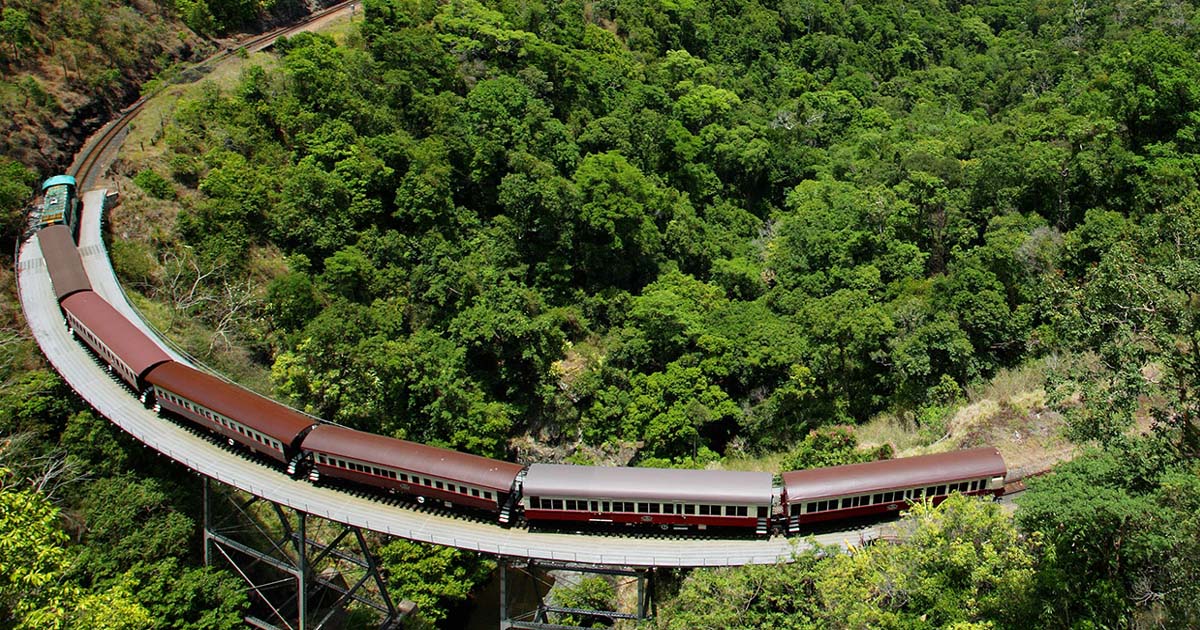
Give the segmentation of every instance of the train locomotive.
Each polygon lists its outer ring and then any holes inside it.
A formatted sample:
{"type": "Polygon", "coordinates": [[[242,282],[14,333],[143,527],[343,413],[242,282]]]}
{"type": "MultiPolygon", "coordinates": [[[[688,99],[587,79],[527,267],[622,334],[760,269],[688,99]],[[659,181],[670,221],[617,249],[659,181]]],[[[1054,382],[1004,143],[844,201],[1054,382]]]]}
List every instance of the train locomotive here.
{"type": "Polygon", "coordinates": [[[47,179],[42,186],[42,202],[34,218],[33,226],[36,231],[51,225],[65,225],[73,237],[77,237],[81,207],[76,192],[77,183],[74,177],[67,175],[59,175],[47,179]]]}
{"type": "MultiPolygon", "coordinates": [[[[534,464],[524,465],[367,433],[321,421],[231,383],[173,360],[158,344],[92,290],[75,244],[78,210],[54,220],[43,204],[35,234],[67,327],[136,396],[161,414],[177,416],[253,453],[293,475],[306,477],[311,483],[343,483],[413,498],[419,502],[485,513],[502,525],[523,521],[533,525],[581,527],[638,526],[674,530],[721,529],[765,536],[774,532],[797,533],[816,523],[895,512],[916,501],[940,502],[952,493],[1001,496],[1007,469],[998,449],[987,447],[892,460],[782,473],[778,485],[771,473],[534,464]]],[[[74,179],[62,175],[48,180],[42,189],[74,193],[74,179]]]]}

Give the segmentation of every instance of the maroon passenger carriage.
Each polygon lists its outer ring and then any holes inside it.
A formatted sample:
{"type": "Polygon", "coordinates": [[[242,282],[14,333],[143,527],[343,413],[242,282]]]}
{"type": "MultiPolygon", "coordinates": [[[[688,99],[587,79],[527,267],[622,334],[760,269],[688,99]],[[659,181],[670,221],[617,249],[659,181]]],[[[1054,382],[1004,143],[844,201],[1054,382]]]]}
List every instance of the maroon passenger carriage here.
{"type": "Polygon", "coordinates": [[[156,344],[97,294],[89,290],[74,292],[61,301],[60,305],[65,316],[71,333],[87,345],[124,381],[141,396],[147,389],[146,374],[158,366],[171,361],[170,357],[156,344]]]}
{"type": "Polygon", "coordinates": [[[82,260],[68,226],[60,224],[55,224],[38,231],[37,240],[45,263],[49,272],[52,286],[59,301],[75,293],[92,289],[89,279],[83,266],[82,260]]]}
{"type": "Polygon", "coordinates": [[[323,424],[313,429],[304,439],[304,450],[312,455],[310,480],[317,481],[323,477],[346,480],[417,496],[418,500],[433,499],[448,506],[459,505],[499,513],[500,523],[508,523],[512,507],[511,501],[517,476],[524,469],[522,465],[355,430],[336,425],[323,424]]]}
{"type": "Polygon", "coordinates": [[[301,455],[300,445],[303,438],[316,423],[313,418],[240,387],[176,362],[171,362],[157,366],[146,375],[145,380],[152,386],[155,405],[159,411],[169,411],[199,424],[227,438],[231,444],[235,442],[287,465],[288,474],[294,474],[301,455]]]}
{"type": "Polygon", "coordinates": [[[774,492],[772,474],[763,472],[752,472],[560,465],[535,463],[530,465],[522,483],[522,506],[528,522],[575,522],[656,525],[663,529],[706,529],[710,527],[752,528],[761,536],[770,532],[774,492]]]}
{"type": "Polygon", "coordinates": [[[845,519],[897,511],[911,503],[927,499],[937,505],[953,492],[975,495],[1002,496],[1007,472],[1005,462],[996,448],[985,447],[928,455],[782,473],[783,501],[789,533],[795,533],[805,524],[838,519],[845,519]]]}

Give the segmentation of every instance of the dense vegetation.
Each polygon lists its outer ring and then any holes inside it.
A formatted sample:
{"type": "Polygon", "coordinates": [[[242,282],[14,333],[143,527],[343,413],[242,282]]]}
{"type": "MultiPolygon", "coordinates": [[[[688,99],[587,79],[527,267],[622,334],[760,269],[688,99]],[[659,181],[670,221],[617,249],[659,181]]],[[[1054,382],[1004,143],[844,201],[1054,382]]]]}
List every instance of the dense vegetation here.
{"type": "MultiPolygon", "coordinates": [[[[637,465],[697,466],[726,455],[795,449],[787,465],[816,465],[854,457],[852,436],[813,428],[894,413],[938,437],[966,387],[1012,365],[1046,364],[1046,389],[1078,442],[1096,446],[1030,491],[1015,526],[993,510],[957,500],[940,510],[916,509],[908,542],[823,561],[807,556],[785,570],[743,569],[689,576],[662,621],[668,627],[962,627],[1195,625],[1196,456],[1197,218],[1196,117],[1200,112],[1197,16],[1185,5],[1111,3],[1102,7],[1029,0],[944,4],[690,1],[652,4],[365,0],[362,26],[342,39],[305,34],[278,45],[279,67],[250,67],[232,89],[209,88],[175,112],[163,163],[138,175],[151,195],[182,202],[175,228],[124,246],[118,257],[134,282],[269,362],[277,392],[326,417],[368,430],[494,455],[510,453],[514,433],[566,447],[634,445],[637,465]],[[226,291],[188,302],[174,288],[200,276],[226,291]],[[1148,437],[1126,437],[1138,417],[1154,428],[1148,437]]],[[[590,600],[598,588],[563,595],[590,600]]]]}
{"type": "MultiPolygon", "coordinates": [[[[1108,331],[1089,321],[1092,295],[1127,263],[1153,269],[1190,255],[1190,241],[1161,239],[1186,227],[1195,199],[1192,133],[1200,65],[1190,51],[1196,30],[1184,8],[1115,5],[1076,13],[1066,5],[1020,2],[965,6],[680,3],[645,5],[366,1],[362,26],[342,45],[316,34],[281,42],[279,69],[250,68],[231,91],[215,88],[180,107],[164,136],[171,151],[156,179],[188,191],[174,231],[159,231],[151,249],[121,251],[132,280],[167,298],[187,270],[229,287],[266,285],[258,313],[234,298],[175,302],[271,360],[277,390],[324,417],[370,430],[495,455],[505,454],[511,434],[527,432],[571,443],[639,443],[638,462],[695,466],[727,452],[783,449],[816,425],[860,421],[884,410],[936,426],[967,384],[1036,357],[1079,349],[1064,365],[1096,368],[1088,358],[1108,331]]],[[[1185,278],[1161,277],[1167,291],[1186,288],[1185,278]]]]}
{"type": "MultiPolygon", "coordinates": [[[[696,573],[684,579],[661,621],[668,627],[1041,627],[1196,626],[1200,621],[1197,387],[1200,383],[1198,127],[1200,98],[1200,18],[1190,5],[1168,2],[1087,4],[1040,0],[946,3],[672,0],[659,3],[364,0],[361,25],[343,38],[301,35],[278,45],[278,67],[250,67],[232,90],[213,86],[176,109],[162,132],[169,154],[135,179],[147,194],[179,204],[178,220],[114,244],[113,255],[129,282],[211,330],[207,347],[245,347],[270,365],[276,391],[319,415],[364,429],[492,455],[510,455],[514,434],[565,447],[630,447],[641,465],[698,466],[731,454],[794,450],[788,465],[829,464],[828,447],[853,458],[842,433],[809,430],[890,413],[916,423],[935,439],[967,386],[1008,367],[1044,363],[1048,394],[1068,419],[1072,438],[1095,447],[1031,489],[1014,525],[992,509],[956,499],[940,510],[915,509],[908,542],[821,561],[807,555],[788,567],[696,573]],[[1128,437],[1135,420],[1153,428],[1146,437],[1128,437]]],[[[36,408],[63,399],[28,394],[61,386],[43,372],[13,375],[9,434],[41,430],[54,445],[84,415],[36,408]]],[[[396,583],[422,582],[440,566],[450,583],[429,589],[431,611],[480,577],[477,564],[396,544],[387,554],[412,570],[396,583]]],[[[135,564],[112,558],[88,566],[79,582],[113,607],[130,606],[135,564]]],[[[226,28],[252,4],[199,3],[226,28]]],[[[124,476],[110,471],[127,486],[172,483],[124,476]]],[[[23,518],[46,519],[40,506],[23,518]]]]}
{"type": "Polygon", "coordinates": [[[25,369],[6,360],[31,352],[29,340],[6,335],[0,406],[0,576],[0,626],[20,628],[238,628],[247,600],[240,583],[232,574],[198,567],[200,542],[198,481],[178,468],[163,469],[162,460],[86,409],[56,375],[45,368],[25,369]]]}
{"type": "Polygon", "coordinates": [[[0,237],[6,245],[0,253],[0,472],[0,628],[239,628],[248,602],[241,582],[228,572],[201,568],[198,481],[184,470],[172,468],[89,410],[43,362],[20,314],[12,271],[13,244],[25,228],[25,215],[39,179],[64,171],[84,138],[137,95],[139,85],[155,73],[207,49],[207,45],[178,21],[171,3],[70,0],[58,2],[0,1],[0,112],[6,124],[0,144],[0,237]]]}

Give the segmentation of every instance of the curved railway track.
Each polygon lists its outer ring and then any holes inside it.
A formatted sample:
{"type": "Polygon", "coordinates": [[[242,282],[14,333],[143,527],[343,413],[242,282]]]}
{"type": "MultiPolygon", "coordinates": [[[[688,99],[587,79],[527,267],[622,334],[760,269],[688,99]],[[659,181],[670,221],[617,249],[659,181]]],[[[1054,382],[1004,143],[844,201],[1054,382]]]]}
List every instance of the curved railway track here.
{"type": "MultiPolygon", "coordinates": [[[[18,278],[22,306],[40,347],[70,385],[98,411],[151,448],[202,474],[270,501],[339,522],[414,540],[514,557],[627,566],[722,566],[787,560],[808,542],[777,537],[768,540],[723,538],[700,535],[673,536],[659,533],[618,531],[581,534],[504,529],[488,521],[359,492],[313,486],[213,442],[210,436],[190,426],[165,421],[136,402],[82,347],[72,341],[63,324],[37,247],[23,247],[19,253],[18,278]]],[[[86,193],[78,246],[94,290],[180,362],[196,366],[198,362],[171,346],[131,305],[113,271],[103,241],[101,228],[105,191],[86,193]]],[[[90,138],[77,156],[71,171],[85,191],[101,178],[124,137],[127,127],[162,88],[137,100],[90,138]]],[[[350,2],[342,2],[291,26],[272,31],[215,54],[181,75],[193,81],[239,50],[259,51],[269,46],[279,37],[300,31],[350,8],[350,2]]],[[[825,545],[857,546],[880,536],[880,526],[842,523],[814,532],[816,541],[825,545]]]]}
{"type": "MultiPolygon", "coordinates": [[[[457,513],[309,484],[217,444],[195,429],[164,420],[135,400],[65,329],[35,237],[22,245],[17,261],[19,293],[26,319],[45,355],[73,389],[92,405],[96,410],[149,447],[200,474],[276,503],[339,522],[409,539],[511,557],[624,566],[724,566],[785,561],[809,543],[795,539],[731,539],[708,536],[677,536],[645,532],[568,533],[507,529],[457,513]]],[[[184,364],[197,364],[171,347],[133,308],[113,272],[102,237],[101,223],[106,190],[84,193],[79,246],[93,289],[184,364]]],[[[129,125],[157,91],[139,99],[84,143],[70,171],[86,191],[103,176],[129,125]]],[[[350,8],[346,1],[291,26],[268,33],[210,57],[182,75],[198,78],[239,49],[258,51],[270,46],[278,37],[303,30],[315,22],[350,8]]],[[[822,545],[860,546],[878,535],[877,526],[841,525],[839,530],[818,531],[814,539],[822,545]]]]}
{"type": "MultiPolygon", "coordinates": [[[[118,147],[129,124],[144,108],[147,102],[166,89],[167,83],[155,90],[142,96],[133,103],[121,110],[120,114],[87,140],[77,155],[68,173],[77,178],[79,190],[89,190],[107,168],[102,159],[118,147]]],[[[193,82],[207,74],[220,63],[239,51],[258,52],[272,45],[278,38],[306,30],[313,24],[348,10],[358,0],[342,0],[337,3],[307,16],[296,23],[255,36],[233,47],[225,47],[197,64],[186,69],[176,78],[174,82],[193,82]]]]}

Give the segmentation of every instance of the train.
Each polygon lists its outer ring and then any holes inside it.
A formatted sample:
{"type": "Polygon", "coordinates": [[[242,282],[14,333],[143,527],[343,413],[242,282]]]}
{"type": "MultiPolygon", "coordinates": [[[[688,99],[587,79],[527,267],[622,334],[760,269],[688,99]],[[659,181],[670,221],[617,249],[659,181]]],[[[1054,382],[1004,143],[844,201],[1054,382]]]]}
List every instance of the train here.
{"type": "MultiPolygon", "coordinates": [[[[77,212],[73,223],[65,219],[46,223],[34,232],[68,331],[141,400],[162,416],[183,419],[286,472],[315,484],[350,486],[408,498],[420,503],[479,513],[505,527],[516,523],[549,528],[643,527],[677,531],[723,530],[764,536],[799,533],[817,523],[894,513],[919,500],[938,503],[953,493],[998,497],[1003,494],[1007,467],[997,448],[983,447],[929,455],[782,473],[589,466],[542,463],[520,464],[374,434],[326,422],[172,359],[159,345],[92,290],[76,244],[77,212]]],[[[66,185],[62,175],[47,181],[44,189],[66,185]]]]}
{"type": "Polygon", "coordinates": [[[41,188],[42,196],[42,201],[33,218],[32,226],[35,231],[51,225],[65,225],[73,236],[77,236],[81,205],[76,193],[77,181],[72,175],[57,175],[44,181],[41,188]]]}

